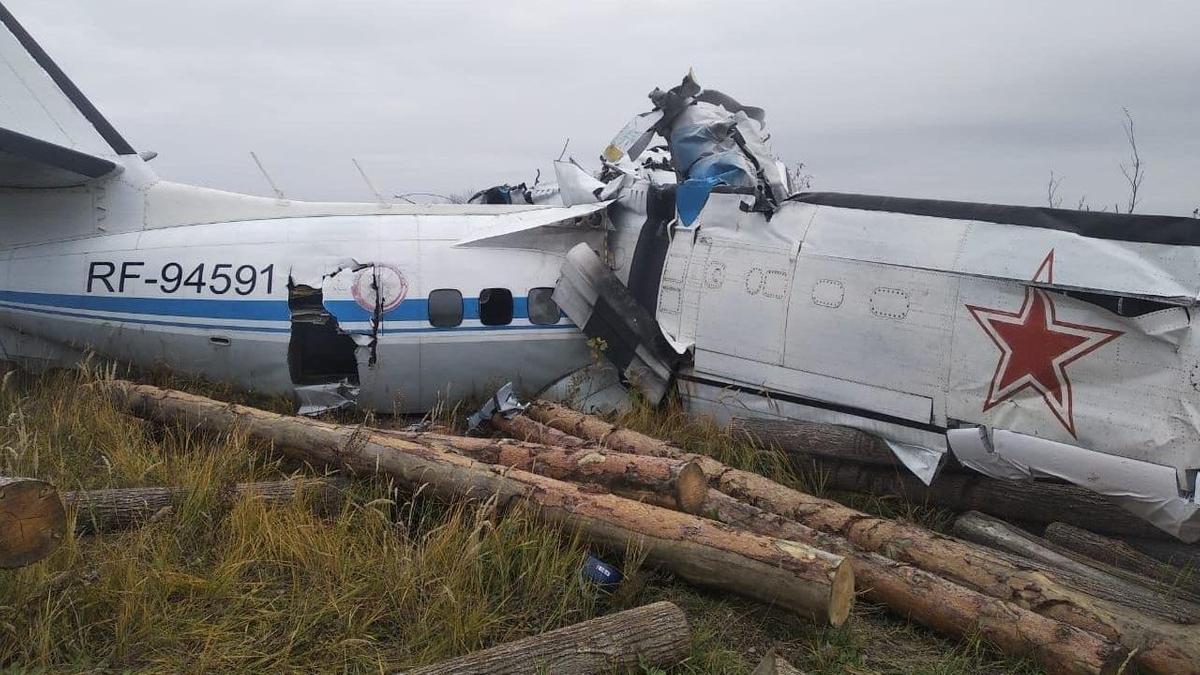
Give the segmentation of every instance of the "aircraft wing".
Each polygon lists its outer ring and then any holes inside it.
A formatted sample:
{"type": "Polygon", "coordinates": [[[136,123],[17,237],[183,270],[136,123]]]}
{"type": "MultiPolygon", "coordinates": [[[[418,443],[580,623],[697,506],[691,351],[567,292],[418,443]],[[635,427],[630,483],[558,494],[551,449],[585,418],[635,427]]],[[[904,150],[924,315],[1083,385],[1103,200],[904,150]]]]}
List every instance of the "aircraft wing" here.
{"type": "Polygon", "coordinates": [[[135,154],[134,150],[40,47],[4,6],[0,4],[0,187],[61,187],[75,185],[111,175],[121,169],[113,159],[117,156],[135,154]]]}

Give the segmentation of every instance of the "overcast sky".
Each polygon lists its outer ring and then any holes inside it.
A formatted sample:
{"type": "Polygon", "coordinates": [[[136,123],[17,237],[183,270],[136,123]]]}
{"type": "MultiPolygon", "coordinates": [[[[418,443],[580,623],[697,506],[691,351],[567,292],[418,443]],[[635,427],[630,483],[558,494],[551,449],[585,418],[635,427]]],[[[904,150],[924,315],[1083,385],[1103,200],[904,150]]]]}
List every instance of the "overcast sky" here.
{"type": "Polygon", "coordinates": [[[290,198],[371,200],[350,159],[357,158],[382,190],[452,192],[549,175],[550,164],[570,137],[568,153],[587,165],[632,115],[649,108],[646,92],[676,84],[691,66],[701,84],[765,109],[774,148],[788,162],[805,162],[815,189],[1045,205],[1049,172],[1059,174],[1064,207],[1085,197],[1095,207],[1125,200],[1128,191],[1118,166],[1129,154],[1122,128],[1122,106],[1132,111],[1146,174],[1140,212],[1190,215],[1200,204],[1200,2],[1004,1],[808,2],[549,2],[545,3],[269,0],[3,0],[42,45],[136,148],[160,152],[153,165],[164,178],[262,194],[270,190],[247,153],[254,149],[290,198]]]}

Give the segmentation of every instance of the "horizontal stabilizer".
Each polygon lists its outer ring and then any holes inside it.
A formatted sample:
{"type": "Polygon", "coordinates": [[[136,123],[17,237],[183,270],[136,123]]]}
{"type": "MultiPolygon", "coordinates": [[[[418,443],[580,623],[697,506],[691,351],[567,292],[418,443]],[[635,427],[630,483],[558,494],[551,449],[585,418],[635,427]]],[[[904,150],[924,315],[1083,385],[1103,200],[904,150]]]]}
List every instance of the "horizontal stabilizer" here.
{"type": "Polygon", "coordinates": [[[113,161],[81,152],[0,127],[0,187],[14,188],[42,188],[74,186],[119,173],[122,167],[113,161]]]}

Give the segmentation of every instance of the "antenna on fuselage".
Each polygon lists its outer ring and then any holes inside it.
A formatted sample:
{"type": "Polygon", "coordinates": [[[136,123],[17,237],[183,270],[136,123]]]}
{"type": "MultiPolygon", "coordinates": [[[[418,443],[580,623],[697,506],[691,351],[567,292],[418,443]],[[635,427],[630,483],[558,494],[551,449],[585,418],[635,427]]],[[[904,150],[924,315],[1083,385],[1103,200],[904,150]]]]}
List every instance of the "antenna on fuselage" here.
{"type": "Polygon", "coordinates": [[[286,200],[286,197],[282,191],[277,185],[267,171],[259,159],[254,151],[250,151],[251,156],[258,168],[265,178],[279,200],[286,200]]]}
{"type": "Polygon", "coordinates": [[[376,187],[358,161],[354,158],[352,158],[352,162],[360,174],[367,186],[376,198],[378,203],[387,205],[388,203],[376,187]]]}

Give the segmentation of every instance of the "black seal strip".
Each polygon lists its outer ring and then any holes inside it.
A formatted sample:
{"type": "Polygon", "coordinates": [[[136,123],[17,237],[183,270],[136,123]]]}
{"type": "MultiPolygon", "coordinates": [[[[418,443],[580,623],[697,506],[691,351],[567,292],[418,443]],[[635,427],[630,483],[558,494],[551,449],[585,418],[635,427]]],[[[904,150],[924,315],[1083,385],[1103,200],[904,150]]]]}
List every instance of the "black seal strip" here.
{"type": "Polygon", "coordinates": [[[790,197],[790,201],[841,208],[908,214],[951,219],[980,221],[1063,231],[1090,238],[1169,245],[1200,246],[1200,221],[1190,217],[1127,214],[1022,206],[826,192],[806,192],[790,197]]]}
{"type": "Polygon", "coordinates": [[[647,202],[647,218],[640,231],[630,263],[628,286],[638,304],[653,317],[656,313],[661,276],[670,243],[668,227],[675,214],[675,185],[661,186],[651,184],[648,189],[647,202]]]}

